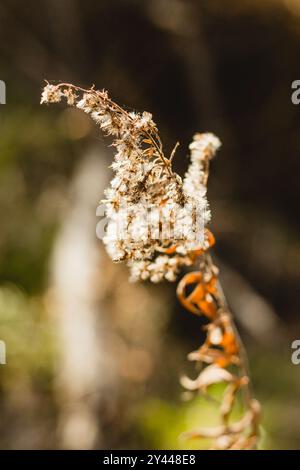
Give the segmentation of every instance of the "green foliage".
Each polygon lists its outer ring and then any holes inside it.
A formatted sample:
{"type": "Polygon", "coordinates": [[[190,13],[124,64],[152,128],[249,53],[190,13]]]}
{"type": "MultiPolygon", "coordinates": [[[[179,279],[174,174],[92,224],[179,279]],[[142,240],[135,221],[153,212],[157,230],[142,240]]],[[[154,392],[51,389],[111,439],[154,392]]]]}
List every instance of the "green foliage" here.
{"type": "MultiPolygon", "coordinates": [[[[183,433],[200,427],[215,426],[219,424],[218,402],[221,398],[224,387],[221,385],[210,387],[210,397],[198,396],[188,401],[169,402],[161,399],[150,399],[144,403],[138,419],[140,432],[147,445],[154,449],[208,449],[209,441],[204,439],[186,440],[179,437],[183,433]]],[[[237,419],[242,411],[236,407],[233,412],[232,417],[233,420],[237,419]]]]}
{"type": "Polygon", "coordinates": [[[28,297],[24,292],[12,285],[5,285],[0,288],[0,331],[1,339],[6,342],[7,356],[7,365],[1,367],[0,384],[2,391],[6,392],[13,391],[15,392],[22,383],[26,383],[39,389],[49,389],[52,379],[54,360],[54,340],[51,320],[48,315],[43,300],[37,297],[28,297]]]}

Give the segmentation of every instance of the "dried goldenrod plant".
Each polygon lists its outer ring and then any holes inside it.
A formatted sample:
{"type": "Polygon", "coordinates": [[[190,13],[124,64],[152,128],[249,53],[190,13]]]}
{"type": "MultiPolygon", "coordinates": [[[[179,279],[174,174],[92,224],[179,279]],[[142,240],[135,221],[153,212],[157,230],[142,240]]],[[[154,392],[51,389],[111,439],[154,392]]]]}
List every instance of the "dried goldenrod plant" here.
{"type": "Polygon", "coordinates": [[[115,174],[102,202],[109,221],[103,239],[108,253],[115,262],[126,260],[131,272],[131,280],[175,281],[182,267],[198,264],[197,271],[189,272],[180,280],[177,290],[178,299],[189,312],[206,318],[206,339],[199,349],[189,354],[188,359],[200,364],[200,373],[195,381],[183,376],[182,385],[189,391],[206,395],[210,386],[222,383],[224,388],[220,405],[220,423],[217,427],[201,428],[185,433],[185,438],[207,438],[211,440],[211,449],[252,449],[256,447],[259,432],[260,404],[253,398],[245,351],[235,327],[218,278],[218,271],[208,251],[216,243],[212,234],[207,228],[210,212],[206,196],[210,161],[221,145],[219,139],[211,133],[196,134],[190,146],[191,164],[183,180],[172,170],[172,162],[178,143],[170,156],[166,156],[155,124],[150,113],[128,112],[111,100],[105,90],[99,91],[94,88],[86,89],[65,83],[54,84],[47,83],[42,93],[41,103],[56,103],[65,98],[69,106],[75,106],[88,114],[106,135],[112,136],[115,153],[114,161],[111,166],[115,174]],[[233,420],[233,409],[241,397],[243,411],[238,420],[233,420]]]}

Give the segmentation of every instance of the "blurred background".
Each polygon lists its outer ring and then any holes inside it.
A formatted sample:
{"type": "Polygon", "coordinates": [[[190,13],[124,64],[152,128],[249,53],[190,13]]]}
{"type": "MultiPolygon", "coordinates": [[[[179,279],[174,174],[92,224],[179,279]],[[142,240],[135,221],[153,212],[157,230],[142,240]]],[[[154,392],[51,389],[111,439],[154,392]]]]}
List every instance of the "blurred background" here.
{"type": "Polygon", "coordinates": [[[152,111],[168,154],[178,139],[181,144],[175,159],[176,170],[183,174],[188,164],[187,146],[196,131],[214,131],[224,144],[212,166],[208,193],[213,215],[211,228],[218,240],[213,254],[220,267],[222,282],[249,354],[255,392],[264,409],[261,447],[267,449],[300,449],[300,367],[291,363],[291,342],[300,338],[299,299],[300,249],[298,219],[300,152],[300,107],[291,103],[291,83],[300,77],[300,0],[74,0],[0,1],[0,79],[6,81],[7,104],[0,107],[0,339],[7,343],[7,365],[0,365],[0,448],[19,449],[94,449],[173,449],[191,446],[178,441],[178,434],[197,425],[211,424],[215,420],[216,406],[200,397],[190,402],[183,402],[178,377],[191,370],[185,355],[198,346],[202,339],[200,321],[181,309],[175,297],[175,284],[129,284],[126,267],[112,264],[95,234],[97,205],[109,180],[112,152],[87,116],[79,111],[61,106],[39,106],[40,94],[44,79],[107,88],[114,99],[129,108],[152,111]]]}

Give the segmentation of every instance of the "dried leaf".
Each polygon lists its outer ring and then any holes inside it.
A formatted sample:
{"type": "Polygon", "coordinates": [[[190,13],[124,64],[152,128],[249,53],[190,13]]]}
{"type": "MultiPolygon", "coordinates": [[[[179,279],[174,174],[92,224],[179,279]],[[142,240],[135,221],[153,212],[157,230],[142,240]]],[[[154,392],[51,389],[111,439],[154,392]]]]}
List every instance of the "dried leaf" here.
{"type": "Polygon", "coordinates": [[[223,337],[221,328],[211,325],[211,328],[209,328],[208,339],[210,343],[214,345],[218,345],[221,344],[222,340],[223,337]]]}
{"type": "Polygon", "coordinates": [[[213,364],[206,367],[194,381],[185,376],[181,380],[181,384],[187,389],[192,391],[193,390],[201,389],[205,390],[210,385],[222,382],[231,382],[235,379],[233,375],[227,370],[213,364]]]}

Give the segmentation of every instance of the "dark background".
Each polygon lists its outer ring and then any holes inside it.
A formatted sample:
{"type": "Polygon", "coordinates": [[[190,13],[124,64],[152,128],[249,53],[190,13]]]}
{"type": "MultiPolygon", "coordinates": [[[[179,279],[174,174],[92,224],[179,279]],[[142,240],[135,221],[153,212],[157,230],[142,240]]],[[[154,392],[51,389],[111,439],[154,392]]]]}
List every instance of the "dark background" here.
{"type": "Polygon", "coordinates": [[[298,0],[151,0],[78,1],[74,0],[29,1],[2,0],[0,7],[0,77],[7,85],[7,104],[0,107],[0,338],[7,344],[7,365],[0,367],[0,448],[173,448],[184,445],[175,437],[188,426],[214,421],[214,408],[201,399],[187,403],[180,401],[179,375],[189,368],[184,355],[198,345],[201,338],[199,322],[181,310],[175,299],[175,286],[128,285],[126,267],[112,266],[95,234],[96,208],[109,177],[108,166],[113,153],[85,115],[62,106],[40,107],[39,102],[44,79],[107,89],[113,99],[128,108],[152,111],[167,153],[180,141],[174,168],[182,175],[188,164],[187,146],[196,131],[213,131],[224,143],[212,166],[208,193],[213,215],[211,227],[218,241],[213,253],[220,268],[224,287],[249,353],[255,391],[264,408],[262,448],[300,448],[299,367],[291,363],[291,342],[299,337],[299,297],[300,251],[298,229],[300,126],[300,107],[291,102],[291,83],[300,77],[300,5],[298,0]]]}

